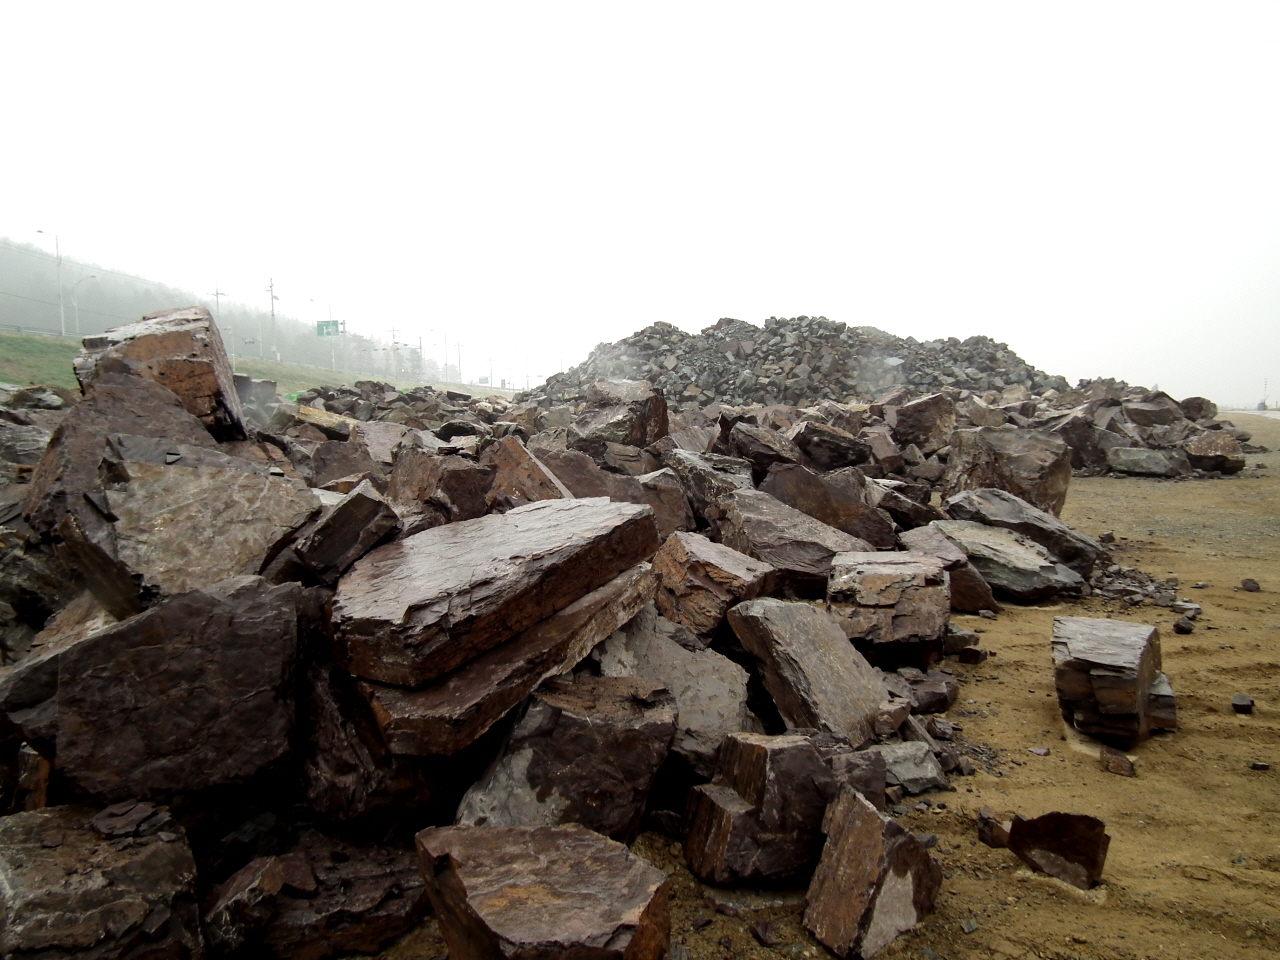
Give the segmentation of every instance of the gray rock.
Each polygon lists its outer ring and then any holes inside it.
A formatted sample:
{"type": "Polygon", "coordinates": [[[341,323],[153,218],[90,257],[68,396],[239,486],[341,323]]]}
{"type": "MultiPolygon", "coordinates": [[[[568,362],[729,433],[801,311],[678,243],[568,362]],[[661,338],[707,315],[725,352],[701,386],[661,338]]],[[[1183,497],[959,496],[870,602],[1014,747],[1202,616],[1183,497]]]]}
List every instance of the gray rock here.
{"type": "Polygon", "coordinates": [[[1021,535],[999,528],[971,521],[944,520],[935,522],[935,526],[967,554],[970,561],[991,587],[1019,601],[1036,602],[1061,594],[1078,594],[1085,582],[1075,571],[1054,561],[1043,547],[1021,535]]]}
{"type": "Polygon", "coordinates": [[[870,748],[882,754],[887,767],[887,782],[892,785],[900,785],[907,794],[915,795],[934,790],[944,790],[947,786],[947,780],[941,766],[927,743],[918,740],[903,743],[875,745],[870,748]]]}
{"type": "Polygon", "coordinates": [[[949,497],[962,490],[995,487],[1009,492],[1056,517],[1061,511],[1071,477],[1071,454],[1065,442],[1052,434],[1037,430],[1013,430],[978,428],[970,430],[957,430],[952,437],[946,473],[943,479],[943,496],[949,497]]]}
{"type": "Polygon", "coordinates": [[[907,552],[839,553],[833,562],[826,603],[844,632],[875,665],[896,667],[903,664],[923,666],[940,656],[951,605],[949,579],[943,559],[907,552]]]}
{"type": "Polygon", "coordinates": [[[1041,545],[1055,561],[1072,569],[1085,578],[1089,577],[1098,558],[1103,552],[1102,545],[1072,529],[1056,517],[1037,508],[1007,491],[991,488],[958,492],[946,500],[944,506],[951,519],[973,521],[1016,532],[1041,545]]]}
{"type": "Polygon", "coordinates": [[[1167,477],[1176,477],[1185,475],[1190,472],[1191,466],[1185,453],[1175,450],[1155,450],[1136,447],[1117,447],[1107,450],[1107,466],[1117,472],[1146,476],[1167,477]]]}
{"type": "MultiPolygon", "coordinates": [[[[1152,626],[1102,618],[1056,617],[1053,626],[1052,649],[1055,667],[1055,684],[1063,717],[1082,732],[1128,749],[1149,737],[1152,727],[1152,690],[1160,676],[1161,656],[1158,631],[1152,626]]],[[[1172,700],[1171,687],[1167,697],[1172,700]]]]}

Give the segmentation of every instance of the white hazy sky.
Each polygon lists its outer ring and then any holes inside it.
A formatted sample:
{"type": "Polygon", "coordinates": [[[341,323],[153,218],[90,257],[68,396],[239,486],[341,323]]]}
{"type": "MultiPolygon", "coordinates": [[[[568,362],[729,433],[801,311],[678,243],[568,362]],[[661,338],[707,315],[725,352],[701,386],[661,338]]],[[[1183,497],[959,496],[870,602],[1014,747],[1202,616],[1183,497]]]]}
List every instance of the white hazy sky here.
{"type": "Polygon", "coordinates": [[[1280,397],[1280,4],[1239,2],[653,3],[125,3],[6,4],[0,15],[0,76],[5,102],[0,149],[0,236],[41,243],[36,229],[59,233],[64,253],[199,291],[228,290],[235,299],[265,306],[267,277],[274,277],[282,311],[310,320],[332,312],[362,332],[439,344],[461,342],[464,373],[538,378],[658,319],[695,331],[719,318],[817,315],[921,338],[989,334],[1041,368],[1070,377],[1111,376],[1229,403],[1257,403],[1266,377],[1280,397]]]}

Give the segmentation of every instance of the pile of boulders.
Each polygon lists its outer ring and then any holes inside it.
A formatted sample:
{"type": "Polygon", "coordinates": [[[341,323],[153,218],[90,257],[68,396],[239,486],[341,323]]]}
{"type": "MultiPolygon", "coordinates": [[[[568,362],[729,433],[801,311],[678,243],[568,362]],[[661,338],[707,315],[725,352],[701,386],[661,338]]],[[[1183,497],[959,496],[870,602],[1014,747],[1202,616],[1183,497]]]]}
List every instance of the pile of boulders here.
{"type": "MultiPolygon", "coordinates": [[[[570,404],[517,403],[364,383],[280,400],[271,385],[233,377],[209,313],[188,308],[88,339],[75,365],[82,398],[33,389],[10,392],[7,423],[48,432],[48,442],[0,487],[0,627],[6,666],[0,678],[1,941],[8,952],[75,957],[264,953],[293,958],[376,951],[434,910],[455,959],[513,953],[661,958],[669,942],[668,877],[626,849],[643,828],[680,840],[692,873],[710,884],[809,882],[805,926],[839,956],[872,956],[930,909],[943,877],[923,844],[885,811],[974,770],[943,718],[960,691],[946,656],[965,661],[978,637],[948,623],[951,609],[995,615],[1002,603],[1084,594],[1109,560],[1102,546],[1057,520],[1071,474],[1067,444],[1046,431],[965,426],[950,396],[892,394],[875,403],[670,412],[662,391],[645,381],[595,380],[570,404]]],[[[1132,697],[1164,697],[1142,716],[1172,708],[1147,659],[1128,682],[1132,697]]],[[[1109,712],[1095,669],[1091,698],[1070,701],[1077,724],[1109,712]]]]}

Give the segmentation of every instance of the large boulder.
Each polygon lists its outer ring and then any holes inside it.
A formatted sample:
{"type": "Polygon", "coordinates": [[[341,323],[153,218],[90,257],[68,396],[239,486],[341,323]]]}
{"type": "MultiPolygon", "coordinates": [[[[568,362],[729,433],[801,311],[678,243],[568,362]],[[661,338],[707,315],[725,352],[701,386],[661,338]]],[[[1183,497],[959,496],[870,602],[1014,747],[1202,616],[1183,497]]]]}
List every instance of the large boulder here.
{"type": "Polygon", "coordinates": [[[896,543],[893,523],[886,513],[868,504],[862,496],[852,490],[847,483],[833,482],[799,464],[774,464],[759,489],[791,507],[823,523],[870,543],[877,549],[891,549],[896,543]]]}
{"type": "Polygon", "coordinates": [[[948,444],[956,425],[956,413],[953,401],[945,394],[933,393],[902,404],[886,408],[886,421],[892,429],[899,444],[905,447],[913,444],[926,456],[935,452],[948,444]]]}
{"type": "Polygon", "coordinates": [[[949,577],[943,559],[909,552],[840,553],[834,560],[827,593],[828,607],[843,630],[870,662],[880,667],[923,666],[940,657],[951,607],[949,577]]]}
{"type": "Polygon", "coordinates": [[[492,960],[502,957],[548,960],[661,960],[670,940],[669,879],[662,871],[630,853],[625,846],[576,825],[548,827],[434,827],[420,832],[415,839],[429,896],[452,960],[492,960]]]}
{"type": "Polygon", "coordinates": [[[871,458],[871,452],[865,441],[838,427],[811,421],[801,421],[785,432],[785,436],[802,451],[817,469],[827,471],[865,463],[871,458]]]}
{"type": "Polygon", "coordinates": [[[1144,476],[1174,478],[1186,475],[1191,471],[1191,465],[1186,454],[1179,450],[1160,450],[1141,447],[1115,447],[1107,450],[1107,466],[1115,472],[1144,476]]]}
{"type": "Polygon", "coordinates": [[[754,490],[750,464],[745,460],[709,453],[693,453],[680,448],[673,448],[663,452],[662,459],[665,466],[674,472],[688,497],[695,517],[705,520],[720,500],[738,490],[754,490]]]}
{"type": "Polygon", "coordinates": [[[1074,595],[1080,593],[1085,583],[1082,577],[1072,569],[1054,560],[1042,546],[1018,533],[973,521],[941,520],[933,525],[961,549],[986,582],[994,589],[1015,600],[1026,602],[1037,602],[1062,594],[1074,595]]]}
{"type": "Polygon", "coordinates": [[[680,532],[669,537],[654,557],[653,564],[659,579],[658,608],[666,618],[679,623],[698,634],[710,634],[723,620],[728,608],[735,603],[767,593],[772,585],[774,572],[770,565],[694,533],[680,532]]]}
{"type": "Polygon", "coordinates": [[[1089,577],[1097,560],[1105,552],[1101,544],[1079,533],[1052,515],[1003,490],[992,488],[961,491],[947,499],[944,506],[951,519],[973,521],[1019,533],[1044,547],[1053,559],[1074,570],[1085,578],[1089,577]]]}
{"type": "Polygon", "coordinates": [[[949,578],[951,609],[968,613],[978,613],[983,610],[997,612],[1000,608],[994,597],[990,586],[969,560],[966,554],[932,523],[931,524],[902,532],[899,538],[903,547],[910,552],[937,558],[945,565],[949,578]]]}
{"type": "Polygon", "coordinates": [[[1192,467],[1201,470],[1232,474],[1240,472],[1246,465],[1245,455],[1238,440],[1232,435],[1221,430],[1204,431],[1187,441],[1182,448],[1192,467]]]}
{"type": "Polygon", "coordinates": [[[1055,516],[1059,515],[1064,504],[1071,475],[1071,455],[1066,443],[1056,436],[1039,430],[976,428],[955,431],[943,481],[943,497],[949,497],[963,490],[993,487],[1007,491],[1055,516]]]}
{"type": "Polygon", "coordinates": [[[659,545],[652,511],[648,507],[593,498],[548,500],[482,518],[434,528],[377,548],[359,561],[341,579],[331,608],[334,631],[348,653],[353,674],[382,683],[416,686],[435,679],[557,612],[655,553],[659,545]]]}

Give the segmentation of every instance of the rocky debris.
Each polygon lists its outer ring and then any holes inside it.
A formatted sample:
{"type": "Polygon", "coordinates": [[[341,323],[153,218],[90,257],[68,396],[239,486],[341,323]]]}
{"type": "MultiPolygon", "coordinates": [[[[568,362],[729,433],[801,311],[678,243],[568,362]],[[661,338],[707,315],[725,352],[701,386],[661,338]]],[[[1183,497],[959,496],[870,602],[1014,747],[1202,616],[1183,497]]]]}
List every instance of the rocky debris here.
{"type": "Polygon", "coordinates": [[[454,823],[463,826],[550,826],[573,823],[630,844],[638,834],[650,788],[666,756],[676,730],[676,699],[665,689],[630,678],[579,676],[546,682],[534,693],[524,714],[511,731],[498,758],[463,797],[454,823]]]}
{"type": "Polygon", "coordinates": [[[1177,722],[1176,699],[1170,682],[1163,672],[1157,671],[1154,681],[1148,691],[1148,708],[1150,724],[1153,731],[1164,732],[1173,732],[1177,730],[1177,722]]]}
{"type": "Polygon", "coordinates": [[[874,957],[899,935],[915,926],[932,908],[940,891],[944,872],[917,837],[875,809],[856,791],[846,787],[828,808],[822,826],[827,838],[807,896],[804,925],[816,938],[841,958],[874,957]]]}
{"type": "Polygon", "coordinates": [[[885,407],[885,421],[892,430],[898,442],[904,446],[915,445],[925,457],[950,444],[952,433],[956,426],[955,406],[951,398],[941,393],[932,393],[898,405],[893,405],[885,407]]]}
{"type": "Polygon", "coordinates": [[[977,837],[979,841],[990,847],[998,849],[1006,849],[1009,844],[1009,836],[1012,825],[1012,820],[1000,821],[992,813],[989,807],[983,807],[977,815],[977,837]]]}
{"type": "Polygon", "coordinates": [[[1036,602],[1059,595],[1079,595],[1085,585],[1084,579],[1073,570],[1053,560],[1045,549],[1035,542],[1019,534],[973,521],[945,520],[935,522],[934,526],[964,552],[976,570],[993,589],[1017,601],[1036,602]]]}
{"type": "Polygon", "coordinates": [[[331,613],[335,633],[347,651],[352,672],[371,681],[409,686],[420,685],[441,676],[557,612],[656,552],[660,544],[650,508],[595,499],[562,499],[530,504],[505,513],[430,529],[375,549],[357,562],[340,580],[331,613]]]}
{"type": "Polygon", "coordinates": [[[929,743],[922,741],[910,741],[894,744],[880,744],[870,747],[883,756],[887,769],[887,784],[900,786],[908,794],[915,795],[934,790],[947,789],[947,778],[929,743]]]}
{"type": "Polygon", "coordinates": [[[834,616],[811,605],[768,598],[743,602],[729,610],[728,621],[744,648],[758,660],[764,683],[789,728],[812,728],[844,737],[857,747],[872,738],[873,721],[881,703],[888,698],[886,689],[864,657],[850,644],[834,616]]]}
{"type": "Polygon", "coordinates": [[[294,583],[275,587],[258,577],[242,576],[167,600],[139,615],[91,634],[57,655],[56,710],[57,766],[66,778],[88,794],[109,800],[168,795],[246,779],[287,752],[294,719],[292,680],[296,652],[299,588],[294,583]]]}
{"type": "MultiPolygon", "coordinates": [[[[969,560],[967,554],[932,524],[901,532],[898,539],[907,551],[942,560],[948,573],[951,609],[968,613],[977,613],[983,610],[998,612],[1001,608],[994,598],[990,586],[969,560]]],[[[955,653],[959,650],[944,648],[944,653],[955,653]]]]}
{"type": "Polygon", "coordinates": [[[694,533],[680,532],[669,537],[653,558],[654,569],[659,579],[657,605],[664,617],[686,627],[697,634],[709,634],[722,622],[729,607],[738,602],[753,599],[772,588],[774,571],[770,565],[694,533]]]}
{"type": "Polygon", "coordinates": [[[49,550],[30,537],[10,528],[0,526],[0,605],[0,649],[0,662],[13,663],[28,651],[46,625],[76,597],[80,591],[73,575],[49,550]]]}
{"type": "Polygon", "coordinates": [[[1250,696],[1246,694],[1237,694],[1232,697],[1231,702],[1231,706],[1234,713],[1240,715],[1252,715],[1254,707],[1254,699],[1250,696]]]}
{"type": "Polygon", "coordinates": [[[683,848],[692,872],[705,882],[721,884],[783,880],[807,876],[815,867],[822,848],[822,816],[845,780],[837,774],[833,758],[853,753],[847,742],[827,740],[800,733],[777,736],[749,733],[727,735],[721,746],[713,779],[692,789],[686,814],[687,827],[683,848]]]}
{"type": "Polygon", "coordinates": [[[1187,456],[1180,451],[1150,449],[1138,447],[1115,447],[1108,450],[1106,456],[1108,467],[1115,472],[1145,476],[1174,478],[1184,476],[1190,472],[1191,466],[1187,456]]]}
{"type": "Polygon", "coordinates": [[[1130,777],[1136,776],[1135,768],[1131,759],[1122,752],[1104,744],[1100,749],[1099,757],[1101,769],[1109,773],[1121,776],[1130,777]]]}
{"type": "Polygon", "coordinates": [[[791,507],[821,522],[867,542],[877,549],[892,549],[896,543],[893,523],[887,512],[867,504],[862,497],[853,493],[847,485],[827,482],[824,477],[798,464],[776,464],[770,468],[759,489],[791,507]]]}
{"type": "Polygon", "coordinates": [[[955,520],[972,521],[1012,531],[1026,537],[1042,546],[1054,561],[1070,568],[1084,578],[1089,578],[1097,561],[1106,553],[1101,544],[1079,533],[1050,514],[1003,490],[985,488],[960,492],[947,499],[944,506],[949,517],[955,520]]]}
{"type": "Polygon", "coordinates": [[[667,436],[669,429],[667,406],[663,392],[644,380],[638,379],[600,379],[586,385],[584,395],[587,412],[569,427],[568,445],[591,456],[599,462],[605,458],[608,444],[644,448],[667,436]]]}
{"type": "Polygon", "coordinates": [[[865,440],[832,424],[813,421],[801,421],[787,431],[786,436],[819,471],[828,471],[866,463],[871,459],[871,450],[865,440]]]}
{"type": "Polygon", "coordinates": [[[695,517],[705,523],[709,521],[719,501],[737,491],[753,489],[750,464],[735,458],[706,453],[694,453],[678,448],[663,451],[662,462],[675,474],[688,497],[695,517]]]}
{"type": "Polygon", "coordinates": [[[1215,471],[1225,474],[1236,474],[1245,468],[1246,460],[1240,444],[1235,437],[1222,430],[1205,432],[1193,437],[1185,443],[1183,450],[1192,468],[1204,471],[1215,471]]]}
{"type": "Polygon", "coordinates": [[[339,578],[353,563],[399,527],[398,515],[367,479],[363,480],[334,506],[326,509],[292,548],[298,560],[310,570],[319,582],[333,587],[339,578]]]}
{"type": "Polygon", "coordinates": [[[1048,874],[1084,890],[1091,889],[1101,878],[1111,837],[1106,833],[1103,821],[1089,815],[1052,812],[1030,819],[1015,815],[1009,828],[1008,848],[1034,870],[1048,874]]]}
{"type": "Polygon", "coordinates": [[[545,679],[566,672],[588,655],[595,646],[634,618],[654,597],[658,582],[649,563],[640,563],[539,623],[420,689],[410,690],[362,681],[358,687],[368,700],[385,743],[393,754],[418,756],[454,754],[476,740],[545,679]]]}
{"type": "Polygon", "coordinates": [[[480,463],[493,469],[493,475],[486,498],[489,507],[501,495],[506,495],[522,501],[531,502],[550,499],[568,498],[572,496],[567,487],[558,480],[554,474],[526,449],[519,439],[512,435],[501,439],[485,449],[480,458],[480,463]]]}
{"type": "Polygon", "coordinates": [[[1066,443],[1051,434],[1035,430],[1011,430],[988,428],[958,429],[952,437],[945,475],[942,480],[943,494],[948,499],[963,490],[994,488],[1004,490],[1056,517],[1061,512],[1071,475],[1071,457],[1066,443]]]}
{"type": "Polygon", "coordinates": [[[1158,630],[1151,626],[1108,619],[1057,616],[1054,620],[1052,649],[1055,666],[1055,685],[1064,719],[1082,732],[1128,749],[1147,738],[1152,730],[1151,691],[1160,675],[1161,659],[1158,630]]]}
{"type": "Polygon", "coordinates": [[[747,673],[741,666],[711,649],[706,649],[682,626],[662,617],[651,604],[602,643],[595,655],[603,676],[630,677],[668,689],[676,699],[677,727],[671,751],[683,758],[698,776],[711,777],[718,748],[725,736],[749,729],[747,673]]]}
{"type": "Polygon", "coordinates": [[[207,944],[220,953],[232,953],[240,948],[269,921],[275,909],[275,899],[284,885],[284,871],[279,859],[275,857],[254,859],[215,890],[212,904],[205,913],[203,927],[207,944]]]}
{"type": "Polygon", "coordinates": [[[484,516],[487,509],[486,496],[493,471],[461,456],[434,454],[423,448],[410,446],[399,449],[391,472],[386,495],[404,517],[421,517],[425,522],[423,527],[474,519],[484,516]]]}
{"type": "Polygon", "coordinates": [[[196,865],[182,829],[168,820],[160,830],[133,830],[116,838],[103,836],[90,825],[96,811],[85,806],[57,806],[0,817],[0,863],[5,879],[0,895],[3,906],[0,939],[5,955],[39,958],[74,957],[86,960],[113,960],[145,956],[176,959],[201,956],[202,944],[196,894],[196,865]]]}
{"type": "Polygon", "coordinates": [[[490,960],[499,956],[560,958],[592,956],[605,960],[661,960],[669,944],[670,924],[668,905],[670,882],[664,873],[633,855],[621,844],[575,825],[548,827],[432,827],[417,834],[416,843],[431,904],[453,960],[490,960]]]}
{"type": "Polygon", "coordinates": [[[416,855],[407,850],[373,844],[357,845],[308,829],[295,845],[276,858],[283,871],[283,885],[275,900],[274,914],[255,940],[281,960],[315,960],[354,953],[374,954],[421,921],[430,906],[416,855]]]}
{"type": "Polygon", "coordinates": [[[940,657],[951,606],[949,580],[943,560],[921,554],[901,552],[841,553],[834,558],[827,591],[827,606],[843,630],[870,662],[878,666],[909,664],[922,666],[940,657]]]}
{"type": "Polygon", "coordinates": [[[107,374],[120,374],[155,381],[179,397],[185,409],[218,440],[239,440],[245,436],[239,397],[220,334],[207,308],[192,307],[146,315],[138,322],[84,338],[83,349],[74,362],[75,374],[85,392],[107,374]]]}
{"type": "Polygon", "coordinates": [[[837,553],[872,550],[870,544],[818,521],[761,491],[737,490],[717,502],[713,515],[713,536],[721,543],[770,565],[775,569],[778,584],[796,595],[820,597],[824,594],[833,559],[837,553]]]}

